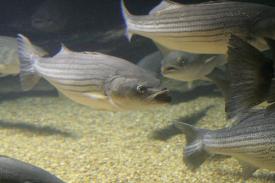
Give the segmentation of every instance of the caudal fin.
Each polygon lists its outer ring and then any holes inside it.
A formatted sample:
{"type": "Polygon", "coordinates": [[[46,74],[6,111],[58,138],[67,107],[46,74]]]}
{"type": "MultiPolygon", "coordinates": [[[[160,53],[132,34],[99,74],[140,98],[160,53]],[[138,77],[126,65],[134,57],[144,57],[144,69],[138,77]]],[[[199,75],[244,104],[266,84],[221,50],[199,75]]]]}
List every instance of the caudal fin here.
{"type": "Polygon", "coordinates": [[[128,10],[125,5],[125,1],[124,3],[125,0],[121,0],[121,7],[122,15],[125,23],[126,29],[124,30],[126,30],[125,34],[129,41],[131,41],[131,39],[133,35],[129,30],[130,30],[131,23],[130,20],[132,16],[130,12],[128,10]]]}
{"type": "Polygon", "coordinates": [[[184,157],[183,159],[187,167],[193,170],[197,169],[209,156],[210,158],[210,154],[205,150],[203,142],[203,136],[206,132],[206,130],[200,129],[198,129],[188,124],[181,122],[175,122],[175,127],[182,131],[185,134],[187,143],[184,152],[184,157]]]}
{"type": "Polygon", "coordinates": [[[18,48],[18,52],[20,63],[20,76],[21,86],[24,91],[27,91],[33,88],[38,82],[40,78],[40,77],[36,71],[34,66],[37,61],[38,61],[39,57],[38,53],[37,55],[37,50],[32,46],[31,42],[27,38],[20,34],[18,34],[17,39],[18,48]]]}
{"type": "Polygon", "coordinates": [[[236,36],[232,35],[229,42],[228,53],[228,66],[230,85],[230,95],[227,106],[228,117],[236,117],[251,108],[267,100],[269,93],[273,76],[273,62],[267,58],[258,50],[236,36]]]}

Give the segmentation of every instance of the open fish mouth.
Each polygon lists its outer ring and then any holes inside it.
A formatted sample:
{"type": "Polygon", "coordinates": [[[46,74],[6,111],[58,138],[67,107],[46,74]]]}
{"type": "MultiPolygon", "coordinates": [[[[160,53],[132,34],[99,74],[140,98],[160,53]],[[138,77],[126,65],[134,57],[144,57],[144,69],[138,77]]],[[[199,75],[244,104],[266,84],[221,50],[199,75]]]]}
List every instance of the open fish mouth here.
{"type": "Polygon", "coordinates": [[[169,90],[165,88],[166,89],[163,89],[160,91],[153,94],[148,97],[147,98],[147,99],[152,101],[153,100],[157,100],[155,101],[167,103],[171,102],[172,99],[170,95],[169,97],[169,90]]]}
{"type": "Polygon", "coordinates": [[[177,71],[177,68],[172,66],[167,66],[169,67],[166,67],[162,69],[162,73],[165,74],[172,73],[177,71]]]}

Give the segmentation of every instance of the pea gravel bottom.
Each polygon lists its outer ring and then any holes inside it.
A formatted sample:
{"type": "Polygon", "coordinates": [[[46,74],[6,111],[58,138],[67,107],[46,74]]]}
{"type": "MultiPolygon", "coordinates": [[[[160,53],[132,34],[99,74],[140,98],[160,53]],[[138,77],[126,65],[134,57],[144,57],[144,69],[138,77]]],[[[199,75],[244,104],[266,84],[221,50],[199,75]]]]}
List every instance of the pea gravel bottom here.
{"type": "MultiPolygon", "coordinates": [[[[184,98],[182,103],[147,111],[127,112],[104,112],[94,111],[87,107],[76,104],[63,97],[47,96],[36,96],[18,97],[6,99],[2,96],[0,100],[0,136],[1,142],[0,154],[5,155],[25,161],[45,169],[56,175],[68,183],[190,183],[231,183],[242,182],[240,166],[235,159],[206,161],[197,172],[192,172],[186,168],[182,161],[182,154],[185,140],[183,135],[178,135],[166,141],[161,141],[150,138],[154,130],[161,129],[172,123],[173,120],[195,114],[208,107],[213,105],[196,125],[202,127],[214,129],[230,125],[225,119],[223,99],[219,96],[207,96],[196,97],[192,100],[188,100],[188,93],[183,93],[184,98]]],[[[275,180],[271,172],[264,170],[259,170],[248,182],[254,183],[271,182],[275,180]]],[[[18,84],[15,77],[11,79],[0,81],[1,92],[7,92],[11,90],[19,92],[18,84]]]]}

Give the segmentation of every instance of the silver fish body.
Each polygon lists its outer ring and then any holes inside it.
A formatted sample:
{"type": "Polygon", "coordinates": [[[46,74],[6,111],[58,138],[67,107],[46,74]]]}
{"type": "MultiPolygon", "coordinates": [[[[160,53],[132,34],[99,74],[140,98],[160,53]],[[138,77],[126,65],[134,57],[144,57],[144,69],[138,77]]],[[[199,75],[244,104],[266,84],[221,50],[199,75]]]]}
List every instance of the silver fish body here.
{"type": "Polygon", "coordinates": [[[161,71],[163,75],[164,76],[169,78],[178,80],[183,81],[205,80],[209,80],[206,76],[211,73],[215,68],[223,65],[226,63],[226,59],[224,55],[202,54],[197,54],[180,51],[175,51],[170,53],[162,60],[162,62],[161,71]]]}
{"type": "Polygon", "coordinates": [[[0,178],[0,182],[7,183],[25,183],[29,182],[29,183],[33,182],[46,183],[64,183],[64,182],[55,176],[44,170],[40,168],[24,162],[8,157],[4,156],[0,156],[0,170],[1,174],[0,178]]]}
{"type": "Polygon", "coordinates": [[[132,15],[128,12],[122,0],[122,10],[127,29],[127,33],[131,38],[131,35],[136,34],[147,37],[159,44],[170,49],[197,53],[218,54],[225,54],[227,50],[228,39],[232,33],[248,41],[261,50],[267,49],[267,46],[263,40],[264,37],[273,38],[275,37],[275,33],[274,29],[275,25],[275,8],[263,5],[250,3],[229,1],[206,3],[186,5],[164,0],[160,5],[153,9],[149,15],[138,16],[132,15]]]}
{"type": "Polygon", "coordinates": [[[139,109],[169,102],[170,98],[166,89],[160,87],[160,80],[156,78],[153,74],[125,60],[95,52],[74,52],[69,50],[63,46],[60,52],[52,58],[42,58],[32,53],[32,47],[30,41],[22,35],[19,35],[18,40],[21,72],[20,75],[23,89],[27,90],[32,88],[41,76],[47,80],[66,96],[78,103],[89,106],[96,109],[111,110],[116,110],[139,109]]]}
{"type": "Polygon", "coordinates": [[[218,130],[213,130],[199,129],[187,124],[178,122],[176,124],[177,128],[181,129],[186,136],[187,142],[184,152],[184,161],[189,168],[194,169],[198,168],[210,155],[216,154],[230,156],[238,159],[243,166],[243,174],[244,178],[249,178],[257,169],[262,168],[275,171],[275,129],[274,116],[266,116],[266,110],[260,110],[249,113],[239,124],[231,127],[218,130]]]}
{"type": "MultiPolygon", "coordinates": [[[[18,58],[17,45],[16,38],[4,36],[0,36],[0,77],[11,75],[18,75],[20,71],[19,56],[18,58]]],[[[36,46],[35,48],[37,52],[40,56],[44,56],[47,55],[47,52],[40,48],[36,46]]]]}

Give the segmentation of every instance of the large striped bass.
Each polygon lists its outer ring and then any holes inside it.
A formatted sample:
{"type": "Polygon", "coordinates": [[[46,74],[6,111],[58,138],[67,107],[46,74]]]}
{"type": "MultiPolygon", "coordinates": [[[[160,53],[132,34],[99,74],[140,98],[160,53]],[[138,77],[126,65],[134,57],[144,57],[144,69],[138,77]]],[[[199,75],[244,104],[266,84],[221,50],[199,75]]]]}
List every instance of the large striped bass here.
{"type": "Polygon", "coordinates": [[[271,38],[275,38],[275,8],[264,5],[251,3],[228,1],[214,2],[186,5],[173,2],[168,0],[164,0],[147,15],[137,16],[130,13],[125,6],[123,0],[121,1],[122,11],[126,24],[127,34],[129,38],[134,34],[137,34],[151,39],[155,42],[163,46],[173,50],[185,51],[197,53],[226,54],[227,49],[227,45],[230,34],[234,34],[245,40],[249,41],[253,45],[262,50],[267,49],[267,46],[263,40],[264,37],[271,38]]]}
{"type": "Polygon", "coordinates": [[[28,90],[32,88],[42,76],[46,79],[62,93],[69,98],[78,103],[89,106],[96,109],[113,110],[142,109],[146,107],[154,106],[169,102],[168,90],[160,86],[160,80],[156,78],[153,74],[125,60],[95,52],[73,52],[63,46],[60,52],[51,58],[43,58],[36,54],[35,53],[31,43],[26,37],[19,35],[18,38],[18,49],[20,61],[20,73],[21,83],[24,90],[28,90]]]}
{"type": "Polygon", "coordinates": [[[222,155],[231,156],[239,160],[243,168],[243,174],[244,178],[249,178],[257,169],[262,168],[275,171],[275,130],[274,115],[265,116],[265,110],[260,110],[251,112],[238,124],[234,126],[222,129],[216,130],[199,129],[187,124],[180,122],[178,122],[174,125],[185,134],[187,142],[184,152],[184,161],[188,168],[195,170],[197,168],[211,155],[222,155]]]}

